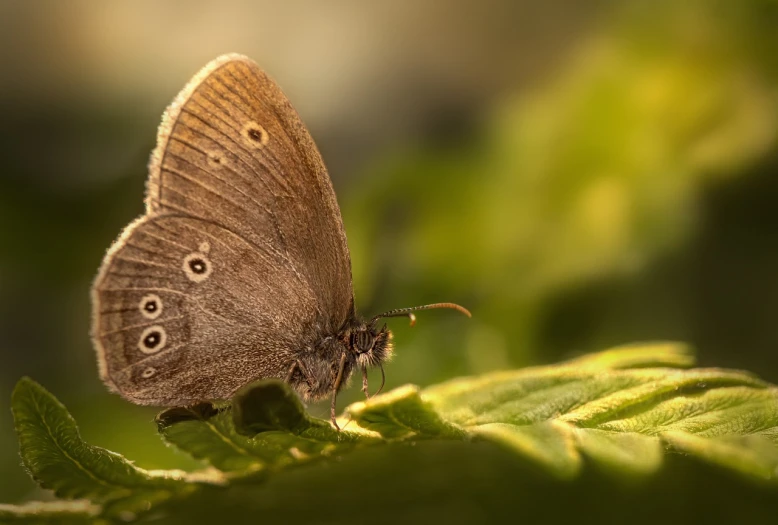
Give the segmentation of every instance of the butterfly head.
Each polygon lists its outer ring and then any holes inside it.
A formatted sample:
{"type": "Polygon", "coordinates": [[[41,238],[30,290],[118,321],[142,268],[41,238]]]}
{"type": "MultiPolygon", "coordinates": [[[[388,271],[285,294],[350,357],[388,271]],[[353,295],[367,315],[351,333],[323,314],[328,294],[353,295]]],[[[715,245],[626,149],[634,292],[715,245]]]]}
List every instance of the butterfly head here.
{"type": "Polygon", "coordinates": [[[376,326],[380,319],[391,317],[408,317],[412,327],[416,319],[414,311],[442,308],[449,308],[457,310],[470,317],[470,312],[461,306],[451,303],[436,303],[428,305],[392,310],[375,316],[368,321],[362,321],[352,328],[348,337],[348,345],[356,359],[358,365],[364,369],[379,366],[392,356],[392,335],[385,323],[380,329],[376,326]]]}
{"type": "Polygon", "coordinates": [[[349,337],[349,347],[356,358],[358,364],[361,368],[365,368],[378,366],[391,357],[392,353],[392,334],[387,328],[385,324],[380,329],[376,327],[374,322],[362,323],[353,330],[349,337]]]}

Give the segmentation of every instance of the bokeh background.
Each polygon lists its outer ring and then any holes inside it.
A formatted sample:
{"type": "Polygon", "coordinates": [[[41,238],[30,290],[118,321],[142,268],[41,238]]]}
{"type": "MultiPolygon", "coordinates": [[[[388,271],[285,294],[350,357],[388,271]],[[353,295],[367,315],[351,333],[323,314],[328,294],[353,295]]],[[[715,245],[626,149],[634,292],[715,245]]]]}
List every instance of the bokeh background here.
{"type": "MultiPolygon", "coordinates": [[[[394,320],[398,356],[387,368],[388,388],[409,382],[425,385],[457,375],[549,362],[616,344],[638,340],[681,339],[698,347],[700,364],[750,369],[768,380],[778,382],[778,1],[565,1],[337,2],[69,1],[0,0],[0,289],[0,502],[44,497],[21,469],[9,406],[13,384],[27,374],[51,389],[72,411],[87,441],[118,451],[147,468],[195,468],[194,461],[163,446],[153,425],[154,409],[136,407],[108,393],[100,383],[89,337],[89,286],[106,249],[125,224],[141,213],[146,166],[162,111],[193,73],[215,56],[232,51],[250,55],[280,83],[308,125],[328,165],[342,209],[352,255],[357,305],[365,314],[434,301],[457,301],[474,311],[472,321],[446,311],[421,313],[416,328],[394,320]]],[[[362,395],[355,387],[341,397],[340,406],[362,395]]],[[[326,417],[326,407],[313,405],[311,412],[326,417]]]]}

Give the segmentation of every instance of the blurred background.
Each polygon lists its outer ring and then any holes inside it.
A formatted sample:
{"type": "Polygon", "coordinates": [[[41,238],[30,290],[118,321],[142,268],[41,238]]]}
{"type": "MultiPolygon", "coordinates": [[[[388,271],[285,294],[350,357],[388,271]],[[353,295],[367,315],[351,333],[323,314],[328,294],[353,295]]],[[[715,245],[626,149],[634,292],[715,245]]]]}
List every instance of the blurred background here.
{"type": "MultiPolygon", "coordinates": [[[[446,311],[420,313],[416,328],[393,320],[397,357],[387,368],[388,388],[409,382],[425,385],[458,375],[551,362],[616,344],[640,340],[681,339],[697,346],[701,365],[745,368],[778,383],[778,2],[766,0],[732,2],[512,0],[429,2],[257,2],[149,1],[117,2],[0,0],[0,152],[4,160],[0,183],[0,503],[42,497],[21,468],[9,409],[12,386],[24,374],[44,384],[70,408],[87,441],[120,452],[146,468],[195,468],[194,461],[163,446],[153,423],[155,409],[136,407],[107,392],[99,380],[89,336],[89,287],[105,251],[127,222],[141,214],[146,166],[162,111],[195,71],[220,53],[240,52],[251,56],[279,82],[306,122],[329,168],[340,202],[351,249],[358,308],[365,314],[435,301],[457,301],[473,310],[472,321],[446,311]]],[[[362,395],[356,387],[341,396],[340,407],[362,395]]],[[[313,414],[326,417],[326,407],[313,405],[313,414]]]]}

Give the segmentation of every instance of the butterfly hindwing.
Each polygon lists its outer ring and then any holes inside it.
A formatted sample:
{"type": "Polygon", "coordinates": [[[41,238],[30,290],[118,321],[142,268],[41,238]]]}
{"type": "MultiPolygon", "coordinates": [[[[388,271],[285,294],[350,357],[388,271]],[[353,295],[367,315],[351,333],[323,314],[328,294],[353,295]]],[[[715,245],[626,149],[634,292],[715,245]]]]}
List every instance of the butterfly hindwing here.
{"type": "Polygon", "coordinates": [[[106,258],[93,290],[95,313],[93,335],[97,344],[103,380],[116,390],[137,403],[169,405],[226,397],[239,387],[257,377],[282,377],[289,365],[295,342],[304,336],[309,318],[315,314],[314,296],[273,253],[264,253],[218,225],[203,220],[177,216],[160,216],[142,219],[132,224],[106,258]]]}

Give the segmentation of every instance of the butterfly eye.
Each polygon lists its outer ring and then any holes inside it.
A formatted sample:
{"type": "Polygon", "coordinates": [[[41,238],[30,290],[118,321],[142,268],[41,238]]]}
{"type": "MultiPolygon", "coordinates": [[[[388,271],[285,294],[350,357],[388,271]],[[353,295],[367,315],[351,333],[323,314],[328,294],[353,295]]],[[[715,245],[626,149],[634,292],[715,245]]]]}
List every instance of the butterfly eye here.
{"type": "Polygon", "coordinates": [[[372,335],[368,331],[364,330],[360,330],[354,334],[353,345],[359,353],[363,353],[368,352],[372,348],[374,340],[372,335]]]}
{"type": "Polygon", "coordinates": [[[140,313],[147,319],[156,319],[161,315],[163,307],[161,299],[155,294],[148,294],[141,299],[139,306],[140,313]]]}
{"type": "Polygon", "coordinates": [[[152,354],[157,352],[165,346],[166,342],[166,333],[163,327],[158,325],[157,325],[146,328],[141,335],[139,340],[138,347],[144,354],[152,354]]]}

